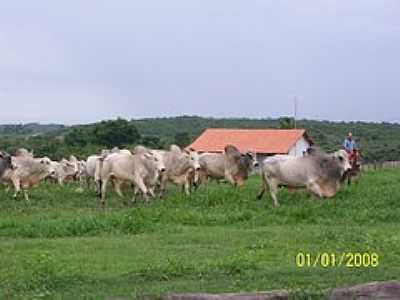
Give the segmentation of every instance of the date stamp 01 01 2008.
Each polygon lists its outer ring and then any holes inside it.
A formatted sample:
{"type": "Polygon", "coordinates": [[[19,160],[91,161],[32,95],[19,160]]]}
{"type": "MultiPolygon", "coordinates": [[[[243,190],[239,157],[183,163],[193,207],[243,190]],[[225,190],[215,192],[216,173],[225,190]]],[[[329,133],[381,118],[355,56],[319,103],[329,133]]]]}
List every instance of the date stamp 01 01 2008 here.
{"type": "Polygon", "coordinates": [[[342,267],[349,268],[378,268],[380,261],[380,256],[376,253],[354,253],[350,252],[336,253],[319,253],[315,254],[299,252],[296,256],[295,261],[297,268],[311,268],[315,267],[332,268],[342,267]]]}

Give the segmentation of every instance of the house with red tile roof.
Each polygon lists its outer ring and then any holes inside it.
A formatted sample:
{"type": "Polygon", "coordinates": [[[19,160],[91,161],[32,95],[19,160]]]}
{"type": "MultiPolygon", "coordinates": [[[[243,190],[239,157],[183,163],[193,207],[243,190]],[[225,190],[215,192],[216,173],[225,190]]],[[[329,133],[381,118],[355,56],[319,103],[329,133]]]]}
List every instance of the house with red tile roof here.
{"type": "Polygon", "coordinates": [[[235,146],[243,153],[250,151],[257,153],[257,159],[262,160],[268,156],[279,154],[286,154],[296,156],[300,156],[314,143],[308,135],[305,129],[234,129],[208,128],[191,144],[186,148],[195,150],[201,153],[206,152],[219,153],[223,152],[226,145],[231,144],[235,146]]]}

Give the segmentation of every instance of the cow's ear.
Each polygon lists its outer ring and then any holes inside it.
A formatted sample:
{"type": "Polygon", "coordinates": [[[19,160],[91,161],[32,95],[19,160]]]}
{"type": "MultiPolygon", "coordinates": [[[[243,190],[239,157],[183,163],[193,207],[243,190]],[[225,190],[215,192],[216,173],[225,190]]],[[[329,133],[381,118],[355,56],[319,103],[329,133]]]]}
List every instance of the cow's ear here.
{"type": "Polygon", "coordinates": [[[237,162],[241,158],[241,154],[240,152],[235,146],[231,145],[227,145],[224,150],[225,150],[225,154],[229,160],[233,162],[237,162]]]}
{"type": "Polygon", "coordinates": [[[0,151],[0,158],[3,158],[4,160],[5,156],[4,153],[0,151]]]}

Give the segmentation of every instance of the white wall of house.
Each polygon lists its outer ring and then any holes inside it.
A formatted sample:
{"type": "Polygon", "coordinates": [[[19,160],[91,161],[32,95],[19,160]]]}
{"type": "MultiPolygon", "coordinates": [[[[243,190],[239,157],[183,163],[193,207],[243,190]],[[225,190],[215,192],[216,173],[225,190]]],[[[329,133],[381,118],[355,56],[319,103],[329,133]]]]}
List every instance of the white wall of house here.
{"type": "Polygon", "coordinates": [[[297,141],[296,145],[291,148],[288,154],[292,156],[303,156],[304,151],[305,151],[310,147],[310,143],[303,137],[297,141]]]}

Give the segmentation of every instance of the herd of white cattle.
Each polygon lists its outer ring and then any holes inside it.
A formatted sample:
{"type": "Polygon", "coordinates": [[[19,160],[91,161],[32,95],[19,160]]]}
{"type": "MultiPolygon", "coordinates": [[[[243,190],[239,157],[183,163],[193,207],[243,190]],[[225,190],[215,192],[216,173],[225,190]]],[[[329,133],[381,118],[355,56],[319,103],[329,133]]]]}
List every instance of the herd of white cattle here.
{"type": "Polygon", "coordinates": [[[227,145],[222,153],[198,153],[194,151],[183,150],[175,145],[171,145],[169,150],[156,150],[138,146],[131,150],[114,148],[110,150],[104,150],[98,154],[89,156],[86,160],[79,160],[73,155],[67,160],[53,161],[47,157],[35,158],[33,153],[21,148],[12,156],[0,151],[0,181],[7,185],[13,185],[15,198],[22,190],[27,201],[29,201],[28,190],[44,181],[49,181],[62,185],[67,181],[75,180],[80,182],[80,190],[86,187],[90,188],[90,182],[94,182],[96,192],[104,206],[106,199],[107,189],[110,184],[119,196],[123,197],[121,186],[126,184],[132,192],[134,201],[136,197],[140,197],[147,201],[151,198],[165,195],[169,182],[181,187],[187,195],[202,184],[206,184],[210,179],[223,180],[235,186],[240,186],[246,181],[250,173],[256,168],[261,170],[262,179],[261,190],[257,198],[262,198],[265,191],[269,189],[275,206],[279,205],[277,197],[277,193],[280,186],[286,186],[294,188],[305,187],[313,194],[321,198],[334,196],[340,186],[341,179],[351,168],[347,154],[343,149],[329,155],[317,149],[310,149],[303,157],[295,157],[287,155],[275,155],[264,160],[259,169],[255,153],[250,152],[242,153],[233,145],[227,145]]]}

